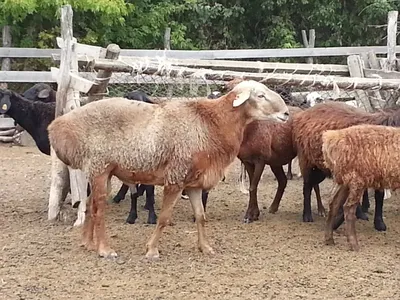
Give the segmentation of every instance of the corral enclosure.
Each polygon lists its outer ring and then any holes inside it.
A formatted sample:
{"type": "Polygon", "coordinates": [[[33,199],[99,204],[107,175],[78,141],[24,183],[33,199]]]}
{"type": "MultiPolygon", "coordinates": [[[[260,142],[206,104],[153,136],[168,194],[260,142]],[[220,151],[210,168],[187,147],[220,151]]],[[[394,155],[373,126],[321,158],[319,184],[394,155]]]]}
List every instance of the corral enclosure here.
{"type": "MultiPolygon", "coordinates": [[[[139,200],[139,217],[137,224],[131,225],[125,223],[129,208],[129,196],[118,205],[112,203],[107,209],[107,224],[113,245],[120,257],[116,262],[100,259],[96,253],[87,251],[79,246],[81,229],[72,227],[76,214],[69,205],[65,205],[65,221],[52,224],[47,221],[47,204],[50,181],[50,158],[40,153],[36,148],[0,146],[0,153],[2,158],[0,182],[1,186],[0,259],[0,299],[8,300],[21,299],[136,299],[345,299],[398,299],[400,278],[399,259],[400,212],[396,201],[399,195],[395,194],[385,204],[385,220],[389,231],[380,233],[373,228],[373,209],[369,215],[370,221],[357,221],[357,227],[361,248],[361,253],[348,252],[343,227],[335,236],[336,246],[324,246],[323,240],[324,218],[316,216],[316,202],[312,201],[315,223],[305,223],[301,222],[302,200],[301,179],[289,181],[278,212],[270,215],[267,209],[272,201],[277,185],[270,170],[267,167],[259,189],[260,221],[245,225],[242,220],[247,204],[247,196],[240,192],[237,183],[239,168],[238,160],[231,167],[225,183],[221,183],[209,195],[207,233],[216,252],[215,257],[204,256],[197,249],[197,236],[189,200],[180,199],[173,214],[176,225],[166,229],[160,244],[161,258],[157,263],[144,260],[145,244],[155,225],[146,225],[147,212],[142,209],[144,202],[143,196],[139,200]]],[[[327,204],[332,183],[327,179],[321,186],[323,202],[327,204]]],[[[162,190],[156,189],[156,211],[159,215],[162,190]]],[[[120,183],[113,179],[113,196],[117,191],[120,183]]]]}
{"type": "MultiPolygon", "coordinates": [[[[207,212],[207,231],[211,244],[217,252],[215,257],[205,256],[198,252],[196,228],[192,221],[192,212],[188,200],[179,200],[174,213],[175,226],[167,228],[160,242],[161,259],[157,263],[144,260],[145,244],[155,226],[145,224],[146,213],[140,208],[138,224],[128,225],[125,221],[129,208],[129,196],[120,204],[110,204],[107,210],[107,226],[112,237],[111,242],[120,256],[116,261],[105,260],[79,246],[81,229],[72,226],[76,217],[76,210],[69,204],[64,205],[60,222],[52,223],[46,220],[51,176],[51,158],[40,153],[35,147],[22,147],[0,144],[1,163],[0,233],[0,299],[119,299],[322,299],[397,299],[400,274],[398,265],[399,253],[397,193],[385,202],[385,221],[388,226],[388,232],[378,233],[373,227],[371,208],[369,222],[357,221],[361,253],[348,252],[343,227],[338,230],[335,247],[323,245],[324,218],[315,215],[315,223],[301,222],[302,200],[302,179],[289,180],[279,211],[275,214],[269,214],[267,209],[273,198],[277,184],[267,167],[259,188],[259,204],[262,209],[260,220],[249,225],[242,222],[248,199],[238,188],[239,160],[231,166],[225,183],[221,183],[211,192],[207,212]]],[[[396,32],[390,24],[397,24],[397,15],[389,20],[387,47],[355,47],[351,49],[281,49],[226,51],[121,50],[115,45],[103,48],[75,43],[75,50],[80,76],[98,84],[95,92],[81,93],[82,104],[103,97],[118,96],[135,89],[143,90],[155,100],[169,101],[173,98],[203,97],[215,90],[222,89],[226,82],[235,78],[250,78],[264,81],[269,87],[283,87],[301,102],[310,91],[319,91],[323,98],[355,99],[368,111],[396,105],[400,85],[396,50],[391,39],[396,32]],[[298,57],[340,55],[347,57],[347,65],[307,64],[303,63],[289,64],[253,61],[278,54],[298,57]]],[[[54,72],[18,71],[0,71],[0,80],[8,83],[10,89],[21,92],[37,82],[55,83],[60,77],[54,72]]],[[[56,67],[63,57],[59,49],[31,49],[30,53],[53,59],[56,67]]],[[[29,57],[27,49],[0,49],[1,57],[29,57]]],[[[321,186],[322,198],[326,209],[331,195],[331,180],[325,180],[321,186]]],[[[158,215],[161,205],[161,188],[156,189],[156,208],[158,215]]],[[[112,196],[116,193],[120,183],[114,179],[112,196]]],[[[313,213],[317,209],[313,195],[313,213]]],[[[12,137],[6,142],[16,142],[12,137]]]]}

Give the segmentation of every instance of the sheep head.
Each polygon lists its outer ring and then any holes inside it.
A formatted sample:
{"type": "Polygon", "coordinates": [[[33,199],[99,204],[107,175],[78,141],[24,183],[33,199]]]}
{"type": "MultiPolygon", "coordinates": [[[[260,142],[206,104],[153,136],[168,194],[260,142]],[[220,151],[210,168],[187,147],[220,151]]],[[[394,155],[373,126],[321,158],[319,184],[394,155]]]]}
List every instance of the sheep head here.
{"type": "Polygon", "coordinates": [[[315,105],[323,100],[321,96],[318,92],[310,92],[306,97],[306,104],[307,104],[311,107],[315,106],[315,105]]]}
{"type": "Polygon", "coordinates": [[[284,101],[279,94],[269,89],[263,84],[253,80],[247,80],[241,82],[234,87],[231,93],[237,96],[236,97],[233,102],[233,107],[243,107],[251,120],[261,120],[274,119],[280,122],[286,122],[289,117],[289,111],[284,101]]]}
{"type": "Polygon", "coordinates": [[[23,97],[29,100],[35,101],[50,102],[54,101],[56,99],[52,99],[52,92],[54,93],[55,92],[50,85],[43,83],[38,83],[33,86],[27,90],[22,94],[23,97]]]}
{"type": "Polygon", "coordinates": [[[11,107],[11,102],[10,98],[12,95],[12,93],[8,90],[0,90],[0,114],[6,114],[11,107]]]}

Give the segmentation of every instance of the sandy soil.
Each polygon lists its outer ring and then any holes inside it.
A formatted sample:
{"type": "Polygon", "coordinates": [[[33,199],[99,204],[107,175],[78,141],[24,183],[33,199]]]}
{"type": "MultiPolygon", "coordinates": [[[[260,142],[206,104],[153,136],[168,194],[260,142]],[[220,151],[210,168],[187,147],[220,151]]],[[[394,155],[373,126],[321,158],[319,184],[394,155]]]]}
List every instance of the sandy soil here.
{"type": "MultiPolygon", "coordinates": [[[[289,182],[278,213],[273,215],[267,212],[277,185],[267,168],[259,191],[259,203],[262,209],[260,221],[250,224],[241,223],[247,203],[247,196],[240,193],[236,183],[238,163],[233,164],[226,183],[221,183],[210,194],[207,231],[211,244],[218,253],[213,257],[205,256],[198,252],[196,246],[196,229],[191,220],[191,209],[188,200],[178,201],[174,215],[176,225],[167,229],[162,238],[160,246],[161,258],[158,262],[149,262],[143,259],[145,252],[145,244],[155,226],[144,224],[148,213],[140,208],[138,224],[132,225],[125,224],[130,202],[126,200],[117,205],[110,205],[107,216],[107,223],[112,245],[121,257],[116,261],[104,260],[78,246],[80,230],[72,227],[76,212],[69,205],[65,205],[64,220],[52,225],[47,220],[47,204],[50,180],[50,159],[35,148],[0,146],[0,299],[230,299],[399,299],[400,260],[399,211],[394,202],[398,197],[395,193],[385,205],[385,220],[389,230],[385,233],[379,233],[374,230],[372,222],[358,221],[357,227],[361,249],[359,253],[349,252],[343,230],[335,235],[336,246],[323,245],[324,219],[315,215],[315,223],[301,223],[302,201],[301,180],[294,180],[289,182]]],[[[321,187],[324,203],[328,202],[331,182],[327,180],[321,187]]],[[[156,208],[159,213],[161,190],[156,190],[156,208]]],[[[117,191],[119,183],[116,179],[113,183],[113,193],[117,191]]],[[[313,199],[313,211],[316,212],[316,203],[313,199]]]]}

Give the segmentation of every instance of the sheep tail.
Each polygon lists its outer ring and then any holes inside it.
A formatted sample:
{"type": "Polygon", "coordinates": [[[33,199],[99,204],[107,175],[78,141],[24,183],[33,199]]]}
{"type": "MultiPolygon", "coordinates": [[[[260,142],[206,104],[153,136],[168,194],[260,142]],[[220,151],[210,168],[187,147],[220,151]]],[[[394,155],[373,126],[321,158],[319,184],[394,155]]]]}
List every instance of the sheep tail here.
{"type": "Polygon", "coordinates": [[[239,177],[239,181],[240,191],[245,194],[248,194],[249,192],[247,187],[246,189],[245,182],[247,173],[246,170],[245,166],[243,162],[241,162],[241,169],[239,177]]]}

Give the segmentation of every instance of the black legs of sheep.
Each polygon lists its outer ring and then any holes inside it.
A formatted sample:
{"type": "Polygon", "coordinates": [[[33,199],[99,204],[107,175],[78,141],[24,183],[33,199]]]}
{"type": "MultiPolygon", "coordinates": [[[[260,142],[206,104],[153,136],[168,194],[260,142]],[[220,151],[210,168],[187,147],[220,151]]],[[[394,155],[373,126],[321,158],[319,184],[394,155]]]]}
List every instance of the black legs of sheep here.
{"type": "MultiPolygon", "coordinates": [[[[303,209],[303,222],[313,222],[313,219],[311,209],[311,194],[312,188],[318,187],[318,184],[322,182],[327,176],[320,170],[316,168],[313,168],[308,175],[303,174],[304,181],[303,182],[303,194],[304,198],[303,209]]],[[[368,220],[367,215],[361,210],[361,206],[358,204],[357,211],[357,219],[368,220]]],[[[343,223],[344,219],[341,222],[341,216],[343,217],[343,213],[342,210],[340,215],[339,215],[335,224],[336,228],[337,228],[343,223]]],[[[325,214],[324,209],[322,206],[318,208],[320,215],[325,214]]]]}
{"type": "Polygon", "coordinates": [[[150,224],[157,224],[157,218],[156,214],[154,210],[155,198],[155,189],[154,185],[150,185],[138,184],[136,187],[137,192],[131,194],[131,207],[129,215],[126,222],[130,224],[134,224],[137,218],[137,201],[138,197],[142,196],[146,190],[146,205],[143,207],[149,211],[147,223],[150,224]]]}
{"type": "MultiPolygon", "coordinates": [[[[311,194],[313,187],[315,187],[319,185],[325,178],[326,177],[324,173],[318,169],[317,168],[313,168],[310,172],[309,174],[303,174],[304,181],[303,182],[303,195],[304,199],[303,206],[303,221],[306,222],[313,222],[313,219],[311,209],[311,194]]],[[[324,208],[321,204],[319,208],[318,206],[320,216],[321,215],[325,215],[325,210],[324,208]]]]}
{"type": "MultiPolygon", "coordinates": [[[[384,191],[375,190],[375,207],[374,222],[374,226],[377,231],[386,231],[386,226],[383,220],[383,211],[384,191]]],[[[368,220],[368,218],[365,214],[368,210],[370,206],[368,196],[368,190],[365,190],[363,196],[362,206],[359,205],[357,206],[356,215],[358,219],[368,220]]],[[[344,221],[344,216],[343,207],[340,207],[338,216],[337,216],[333,226],[333,230],[336,230],[344,221]]]]}
{"type": "MultiPolygon", "coordinates": [[[[129,215],[126,221],[130,224],[134,224],[137,218],[137,199],[141,196],[146,192],[146,202],[144,208],[149,211],[147,223],[150,224],[156,224],[157,218],[154,208],[155,200],[155,190],[154,186],[150,185],[138,184],[136,187],[136,192],[134,193],[131,192],[131,207],[129,215]]],[[[123,184],[122,185],[116,196],[112,199],[114,203],[118,203],[125,198],[125,196],[129,189],[129,185],[123,184]]]]}
{"type": "Polygon", "coordinates": [[[113,199],[114,204],[115,203],[119,203],[121,200],[125,199],[125,196],[129,189],[129,186],[124,184],[122,184],[120,189],[116,195],[113,199]]]}

